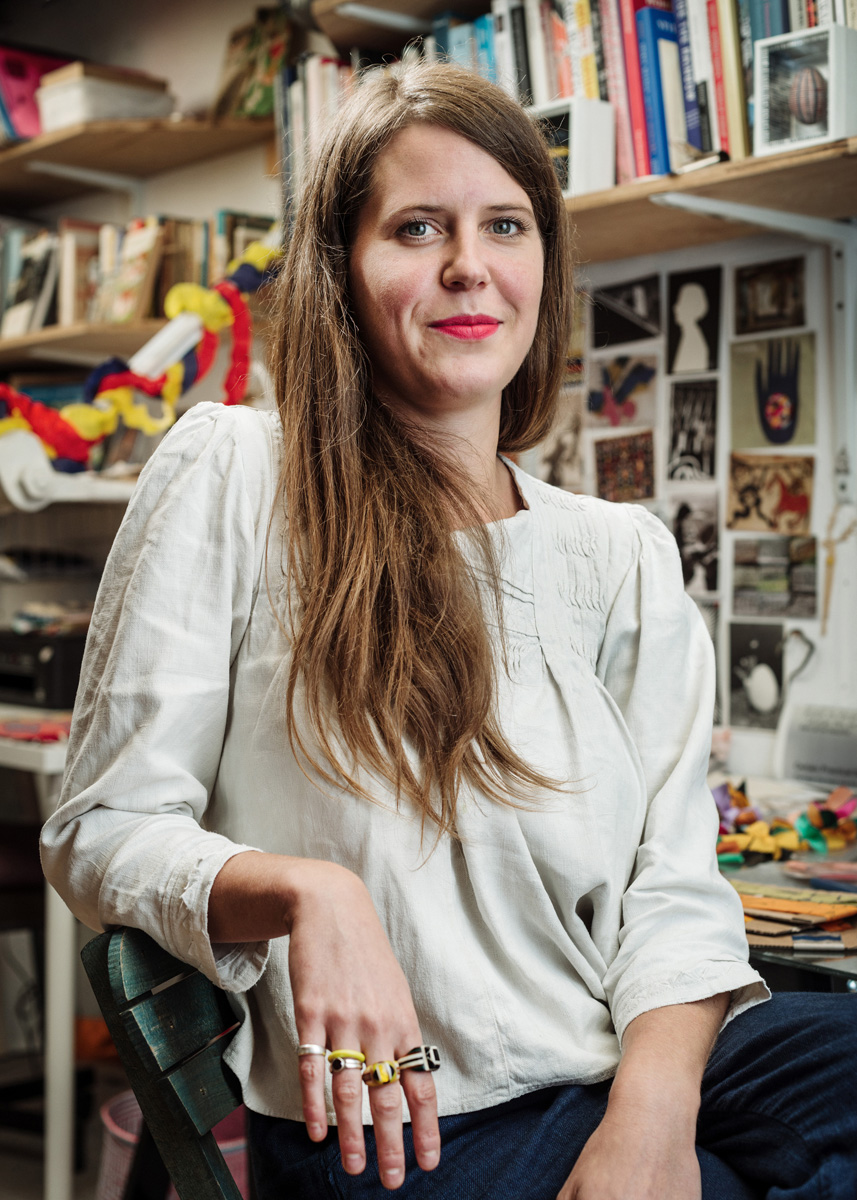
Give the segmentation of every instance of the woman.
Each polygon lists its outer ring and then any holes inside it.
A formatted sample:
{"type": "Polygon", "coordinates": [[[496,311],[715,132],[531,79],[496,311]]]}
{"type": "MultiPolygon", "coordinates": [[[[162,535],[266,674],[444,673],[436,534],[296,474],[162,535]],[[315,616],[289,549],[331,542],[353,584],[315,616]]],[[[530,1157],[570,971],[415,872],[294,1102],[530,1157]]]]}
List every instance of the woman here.
{"type": "Polygon", "coordinates": [[[45,870],[86,923],[137,925],[239,997],[247,1017],[227,1052],[250,1111],[253,1164],[262,1196],[378,1195],[380,1185],[416,1196],[679,1200],[752,1195],[724,1158],[758,1181],[760,1160],[737,1089],[765,1113],[779,1103],[739,1069],[748,1038],[760,1062],[777,1053],[783,1029],[754,1006],[768,994],[748,962],[739,904],[714,863],[715,809],[705,788],[713,683],[711,644],[683,590],[675,543],[645,511],[570,496],[529,479],[496,453],[534,446],[548,429],[567,342],[570,287],[566,217],[549,156],[529,119],[498,88],[448,66],[395,72],[362,86],[325,141],[296,219],[280,290],[279,416],[202,405],[185,415],[144,472],[104,576],[78,699],[62,808],[44,830],[45,870]],[[393,1061],[424,1045],[439,1047],[440,1071],[401,1070],[401,1080],[364,1089],[355,1066],[393,1061]],[[710,1150],[694,1147],[701,1081],[712,1044],[728,1016],[706,1074],[710,1150]],[[323,1052],[339,1050],[339,1071],[328,1075],[323,1052]]]}

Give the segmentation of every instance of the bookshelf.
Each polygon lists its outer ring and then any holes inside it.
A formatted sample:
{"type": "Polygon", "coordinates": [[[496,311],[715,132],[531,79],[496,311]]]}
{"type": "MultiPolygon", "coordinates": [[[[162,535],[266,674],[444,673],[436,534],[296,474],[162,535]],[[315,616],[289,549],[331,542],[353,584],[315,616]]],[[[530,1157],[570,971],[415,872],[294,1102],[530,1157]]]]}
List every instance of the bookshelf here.
{"type": "Polygon", "coordinates": [[[0,370],[43,362],[79,363],[84,366],[95,366],[115,355],[127,360],[139,349],[165,324],[165,320],[153,318],[127,325],[92,323],[63,326],[50,326],[19,337],[0,339],[0,370]]]}
{"type": "MultiPolygon", "coordinates": [[[[350,3],[346,0],[314,0],[310,7],[314,19],[320,28],[336,46],[346,51],[356,44],[361,50],[399,53],[404,42],[422,32],[429,33],[432,18],[449,6],[434,0],[370,0],[369,4],[350,3]],[[412,25],[409,29],[398,23],[396,18],[406,17],[412,25]],[[380,14],[389,14],[390,25],[385,25],[380,14]]],[[[454,5],[456,14],[469,18],[476,17],[487,10],[486,0],[462,0],[454,5]]]]}
{"type": "Polygon", "coordinates": [[[107,170],[140,179],[228,154],[274,138],[274,126],[271,120],[227,120],[218,123],[191,119],[96,121],[49,133],[0,151],[0,202],[5,210],[21,210],[68,199],[104,186],[71,176],[62,176],[39,171],[38,164],[43,162],[63,168],[103,171],[107,170]]]}

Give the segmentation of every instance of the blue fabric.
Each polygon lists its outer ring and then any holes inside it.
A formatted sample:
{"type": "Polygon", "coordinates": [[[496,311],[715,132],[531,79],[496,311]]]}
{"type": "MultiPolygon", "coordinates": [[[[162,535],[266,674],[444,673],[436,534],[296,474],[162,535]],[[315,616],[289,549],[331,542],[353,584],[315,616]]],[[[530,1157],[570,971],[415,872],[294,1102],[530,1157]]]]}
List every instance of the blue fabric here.
{"type": "MultiPolygon", "coordinates": [[[[704,1200],[853,1200],[857,1193],[857,1111],[852,1080],[857,1056],[857,996],[788,992],[741,1014],[721,1033],[704,1075],[697,1141],[704,1200]]],[[[424,1174],[415,1165],[409,1127],[405,1129],[406,1181],[395,1195],[411,1200],[554,1200],[583,1146],[604,1114],[610,1083],[545,1089],[488,1110],[441,1118],[442,1159],[436,1171],[424,1174]]],[[[342,1170],[335,1129],[321,1145],[311,1143],[302,1124],[249,1113],[249,1136],[258,1200],[324,1200],[364,1200],[389,1194],[380,1186],[371,1127],[366,1129],[368,1166],[362,1176],[350,1177],[342,1170]]]]}

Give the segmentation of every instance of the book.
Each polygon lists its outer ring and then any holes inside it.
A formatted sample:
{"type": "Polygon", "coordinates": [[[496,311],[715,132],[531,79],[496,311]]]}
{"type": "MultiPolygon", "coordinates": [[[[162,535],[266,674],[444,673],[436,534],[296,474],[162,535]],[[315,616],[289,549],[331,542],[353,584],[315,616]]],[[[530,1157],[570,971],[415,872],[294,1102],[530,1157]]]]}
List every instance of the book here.
{"type": "Polygon", "coordinates": [[[515,63],[515,75],[520,103],[526,106],[533,103],[533,88],[530,67],[530,57],[525,18],[522,0],[510,0],[510,23],[515,63]]]}
{"type": "Polygon", "coordinates": [[[36,96],[43,75],[68,64],[69,58],[2,46],[0,50],[0,91],[5,118],[17,138],[24,139],[32,138],[41,134],[41,124],[36,96]]]}
{"type": "Polygon", "coordinates": [[[275,219],[271,216],[266,214],[254,214],[228,209],[220,209],[215,215],[209,267],[209,278],[211,282],[218,282],[226,276],[230,263],[243,252],[252,241],[258,240],[268,233],[275,219]]]}
{"type": "Polygon", "coordinates": [[[710,39],[706,6],[689,2],[687,9],[691,46],[691,55],[700,121],[701,138],[704,151],[716,153],[721,150],[717,113],[710,39]]]}
{"type": "Polygon", "coordinates": [[[516,100],[519,94],[516,79],[516,68],[511,26],[510,0],[492,0],[492,15],[494,27],[494,44],[497,78],[498,84],[516,100]]]}
{"type": "Polygon", "coordinates": [[[73,218],[61,218],[58,223],[59,255],[57,298],[57,324],[67,326],[84,322],[88,319],[99,282],[99,242],[101,226],[97,223],[73,218]]]}
{"type": "Polygon", "coordinates": [[[635,177],[634,148],[623,51],[618,0],[598,0],[601,18],[600,24],[606,72],[607,98],[614,110],[616,142],[616,177],[619,184],[631,182],[635,177]]]}
{"type": "Polygon", "coordinates": [[[749,156],[751,145],[749,136],[748,115],[741,55],[741,49],[736,0],[717,0],[717,10],[720,41],[720,47],[727,122],[729,129],[729,152],[731,161],[737,161],[749,156]]]}
{"type": "Polygon", "coordinates": [[[627,86],[634,150],[635,170],[638,177],[648,176],[652,171],[649,148],[645,105],[641,73],[639,44],[637,32],[635,0],[618,0],[626,70],[627,86]]]}
{"type": "Polygon", "coordinates": [[[590,0],[590,11],[594,48],[598,78],[599,97],[603,100],[608,100],[607,71],[604,53],[601,8],[599,0],[590,0]]]}
{"type": "Polygon", "coordinates": [[[700,118],[693,64],[688,7],[689,0],[674,0],[674,11],[678,41],[686,126],[686,134],[688,143],[699,151],[708,148],[703,146],[700,118]]]}
{"type": "Polygon", "coordinates": [[[55,296],[58,268],[58,241],[57,234],[43,230],[22,243],[20,254],[20,263],[17,277],[10,282],[0,326],[0,337],[17,337],[41,328],[46,322],[55,296]]]}
{"type": "Polygon", "coordinates": [[[498,82],[497,62],[494,39],[494,23],[492,14],[486,13],[476,18],[473,23],[475,47],[475,63],[478,74],[492,82],[498,82]]]}
{"type": "Polygon", "coordinates": [[[474,27],[471,22],[461,22],[450,26],[447,55],[450,61],[469,70],[473,70],[475,65],[475,44],[474,27]]]}
{"type": "Polygon", "coordinates": [[[155,217],[131,221],[123,234],[115,269],[103,278],[94,301],[94,319],[109,323],[124,324],[143,319],[150,314],[157,273],[160,265],[163,230],[155,217]]]}
{"type": "Polygon", "coordinates": [[[175,284],[189,282],[207,286],[210,250],[210,223],[206,220],[165,217],[159,218],[163,233],[161,252],[161,260],[155,290],[155,310],[162,313],[166,295],[175,284]]]}
{"type": "Polygon", "coordinates": [[[446,11],[433,16],[431,33],[435,40],[436,52],[439,60],[448,59],[451,54],[450,37],[452,28],[460,23],[463,19],[453,12],[446,11]]]}
{"type": "Polygon", "coordinates": [[[736,0],[737,21],[742,77],[746,107],[748,135],[748,150],[752,145],[752,134],[754,119],[754,44],[751,15],[751,0],[736,0]]]}
{"type": "Polygon", "coordinates": [[[720,29],[717,0],[706,0],[713,79],[716,118],[719,134],[720,150],[732,157],[732,144],[728,119],[721,48],[720,29]]]}
{"type": "Polygon", "coordinates": [[[638,11],[637,20],[640,62],[647,126],[651,170],[653,174],[667,174],[688,160],[687,139],[678,44],[674,14],[645,6],[638,11]]]}
{"type": "Polygon", "coordinates": [[[570,33],[570,44],[574,94],[591,99],[601,99],[600,95],[597,63],[595,53],[590,0],[566,0],[566,20],[570,33]]]}
{"type": "Polygon", "coordinates": [[[533,105],[540,106],[549,103],[551,99],[546,51],[539,0],[523,0],[523,8],[529,69],[530,87],[533,105]]]}
{"type": "Polygon", "coordinates": [[[748,0],[748,4],[752,37],[754,42],[762,38],[774,36],[790,31],[788,0],[748,0]]]}
{"type": "Polygon", "coordinates": [[[542,9],[545,21],[548,56],[551,62],[551,79],[554,98],[560,99],[569,98],[573,95],[574,90],[568,28],[563,13],[565,0],[543,0],[542,9]]]}

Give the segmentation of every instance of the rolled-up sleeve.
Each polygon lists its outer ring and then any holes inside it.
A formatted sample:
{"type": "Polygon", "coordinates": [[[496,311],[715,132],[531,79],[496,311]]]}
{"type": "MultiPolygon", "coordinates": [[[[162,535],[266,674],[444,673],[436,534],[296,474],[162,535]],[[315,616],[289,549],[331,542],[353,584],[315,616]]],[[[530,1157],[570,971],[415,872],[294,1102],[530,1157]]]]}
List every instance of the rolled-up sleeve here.
{"type": "Polygon", "coordinates": [[[46,876],[76,915],[93,929],[130,925],[144,930],[165,948],[229,990],[244,990],[257,980],[265,966],[268,944],[211,945],[207,933],[208,896],[216,874],[233,855],[249,849],[203,827],[205,810],[216,778],[228,713],[230,668],[244,634],[258,582],[260,550],[266,522],[264,483],[270,476],[270,439],[258,414],[204,403],[190,410],[173,429],[143,471],[105,568],[91,624],[73,720],[60,806],[42,830],[42,858],[46,876]],[[248,470],[245,458],[249,451],[259,469],[248,470]]]}
{"type": "Polygon", "coordinates": [[[659,1007],[698,1000],[727,991],[733,993],[727,1020],[770,995],[758,974],[750,967],[741,906],[734,889],[719,874],[716,859],[717,814],[706,780],[711,738],[715,675],[713,645],[696,606],[685,593],[676,543],[661,522],[636,505],[629,510],[636,529],[630,560],[612,602],[596,671],[621,711],[638,754],[646,786],[647,806],[643,836],[623,899],[619,950],[603,980],[614,1024],[621,1040],[628,1023],[641,1013],[659,1007]]]}

